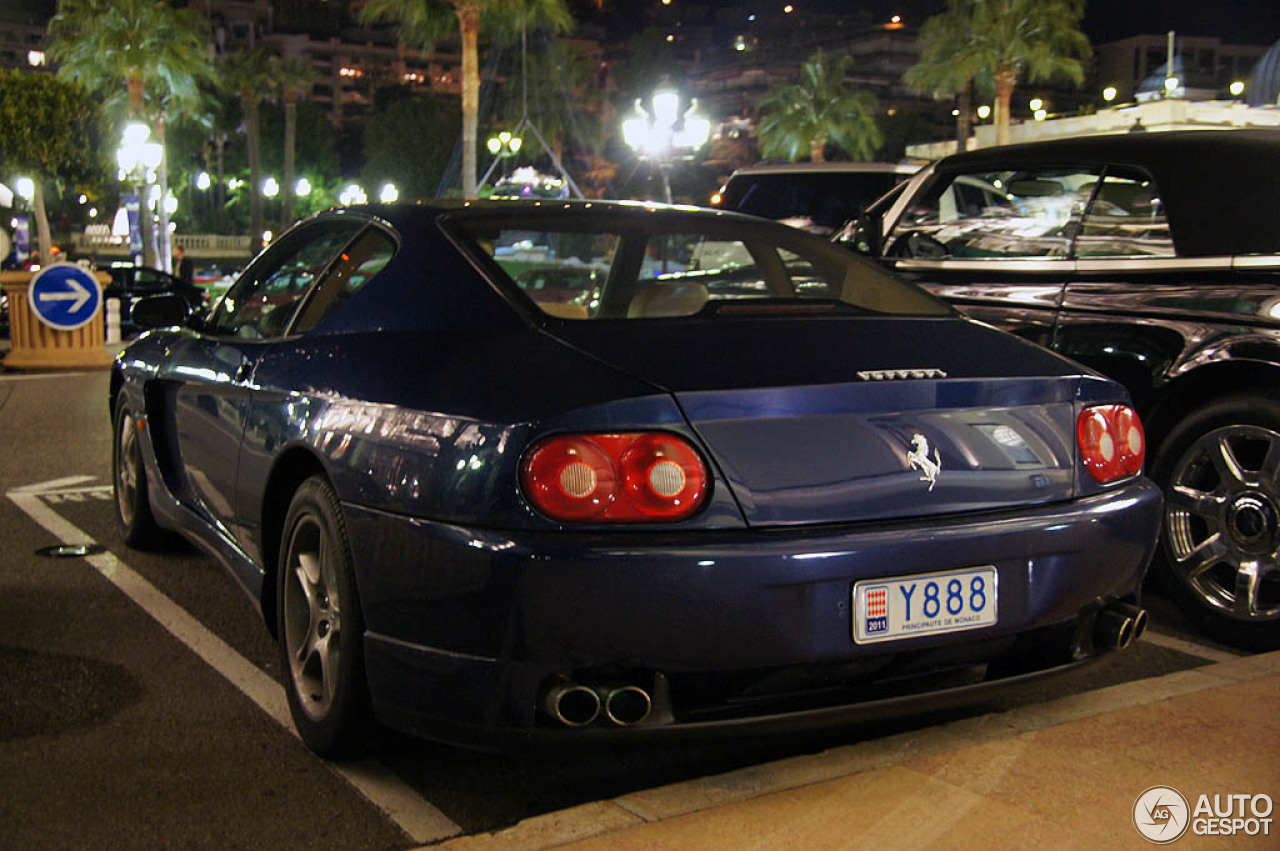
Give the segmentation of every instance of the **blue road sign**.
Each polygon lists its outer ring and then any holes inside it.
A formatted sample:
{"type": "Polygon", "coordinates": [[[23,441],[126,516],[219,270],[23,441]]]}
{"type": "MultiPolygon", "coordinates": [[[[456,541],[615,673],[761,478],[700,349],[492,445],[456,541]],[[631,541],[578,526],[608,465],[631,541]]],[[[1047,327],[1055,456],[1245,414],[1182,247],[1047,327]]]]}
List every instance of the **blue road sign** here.
{"type": "Polygon", "coordinates": [[[31,308],[43,323],[58,330],[73,330],[86,324],[96,316],[102,301],[99,285],[91,273],[75,265],[63,263],[50,266],[40,272],[32,279],[28,293],[31,308]]]}

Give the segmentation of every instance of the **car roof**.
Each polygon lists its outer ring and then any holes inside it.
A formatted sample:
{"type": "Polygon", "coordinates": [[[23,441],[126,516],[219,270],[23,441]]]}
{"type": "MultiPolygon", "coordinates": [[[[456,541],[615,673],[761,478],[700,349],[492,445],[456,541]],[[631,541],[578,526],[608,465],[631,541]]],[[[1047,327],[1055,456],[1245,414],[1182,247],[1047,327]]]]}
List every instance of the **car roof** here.
{"type": "Polygon", "coordinates": [[[831,161],[818,163],[812,162],[762,162],[735,170],[733,176],[759,174],[818,173],[881,173],[913,174],[923,166],[915,163],[868,162],[831,161]]]}
{"type": "Polygon", "coordinates": [[[1280,254],[1280,130],[1244,129],[1132,133],[1067,138],[988,148],[952,155],[939,161],[936,169],[941,172],[1021,169],[1027,167],[1110,165],[1142,169],[1154,179],[1165,205],[1179,256],[1207,256],[1253,254],[1280,254]]]}

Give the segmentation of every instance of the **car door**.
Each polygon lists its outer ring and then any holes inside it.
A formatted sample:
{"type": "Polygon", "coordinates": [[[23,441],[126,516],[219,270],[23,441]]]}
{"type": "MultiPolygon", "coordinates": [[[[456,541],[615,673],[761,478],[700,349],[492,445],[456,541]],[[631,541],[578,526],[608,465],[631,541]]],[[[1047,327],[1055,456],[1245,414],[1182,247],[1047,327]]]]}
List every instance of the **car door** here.
{"type": "Polygon", "coordinates": [[[1137,168],[1109,166],[1084,216],[1074,250],[1077,272],[1065,291],[1058,329],[1058,351],[1126,384],[1143,410],[1149,395],[1161,378],[1160,373],[1183,360],[1187,351],[1222,334],[1225,328],[1237,325],[1275,293],[1270,286],[1251,294],[1243,276],[1232,273],[1232,257],[1178,258],[1160,191],[1152,177],[1137,168]]]}
{"type": "Polygon", "coordinates": [[[922,184],[914,197],[896,208],[896,220],[886,223],[884,260],[896,273],[954,304],[969,315],[1048,347],[1053,345],[1058,311],[1072,270],[1071,247],[1086,202],[1098,180],[1099,168],[1071,167],[1002,168],[998,170],[938,172],[922,184]]]}
{"type": "Polygon", "coordinates": [[[183,489],[187,500],[223,534],[235,541],[242,540],[242,524],[238,523],[235,490],[239,452],[249,403],[257,391],[253,371],[264,354],[283,340],[293,316],[312,285],[363,223],[353,218],[316,221],[293,231],[253,262],[221,302],[199,333],[188,335],[177,342],[161,377],[168,385],[174,438],[185,480],[183,489]]]}

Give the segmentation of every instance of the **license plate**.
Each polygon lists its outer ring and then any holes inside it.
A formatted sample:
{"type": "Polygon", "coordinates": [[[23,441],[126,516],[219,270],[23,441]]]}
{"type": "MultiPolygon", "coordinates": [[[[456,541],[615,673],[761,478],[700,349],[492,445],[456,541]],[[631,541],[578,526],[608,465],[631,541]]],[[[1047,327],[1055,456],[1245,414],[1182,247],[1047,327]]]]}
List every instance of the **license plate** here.
{"type": "Polygon", "coordinates": [[[853,588],[854,616],[853,639],[860,644],[963,631],[991,625],[997,623],[997,571],[992,565],[961,570],[856,582],[853,588]]]}

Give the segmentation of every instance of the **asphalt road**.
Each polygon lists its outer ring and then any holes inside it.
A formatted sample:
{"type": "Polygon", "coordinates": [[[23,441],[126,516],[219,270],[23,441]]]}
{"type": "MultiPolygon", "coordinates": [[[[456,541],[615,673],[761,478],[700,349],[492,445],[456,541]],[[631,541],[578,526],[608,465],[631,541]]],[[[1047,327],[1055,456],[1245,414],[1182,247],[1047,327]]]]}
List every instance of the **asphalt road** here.
{"type": "MultiPolygon", "coordinates": [[[[0,848],[292,848],[400,849],[506,826],[536,814],[904,730],[921,730],[962,713],[943,713],[813,735],[674,746],[503,756],[464,751],[386,733],[375,742],[375,758],[355,765],[334,765],[313,757],[292,734],[284,710],[275,648],[250,601],[216,564],[181,544],[165,552],[141,553],[120,544],[110,505],[110,429],[106,406],[107,374],[29,375],[0,374],[0,779],[0,848]],[[36,552],[52,545],[93,541],[104,550],[88,557],[50,558],[36,552]]],[[[971,715],[1195,666],[1228,652],[1183,631],[1176,613],[1156,599],[1154,635],[1115,660],[999,702],[965,710],[971,715]]]]}

